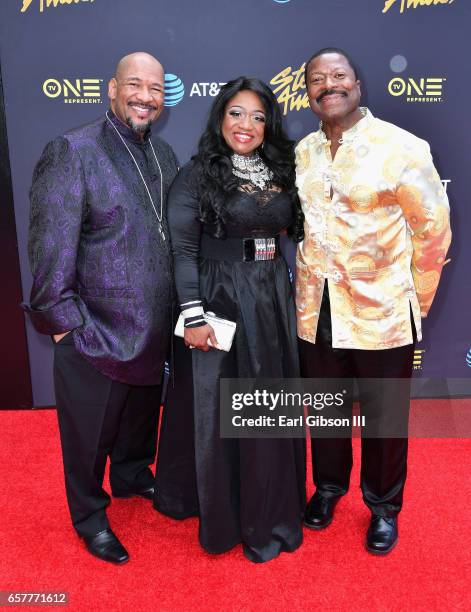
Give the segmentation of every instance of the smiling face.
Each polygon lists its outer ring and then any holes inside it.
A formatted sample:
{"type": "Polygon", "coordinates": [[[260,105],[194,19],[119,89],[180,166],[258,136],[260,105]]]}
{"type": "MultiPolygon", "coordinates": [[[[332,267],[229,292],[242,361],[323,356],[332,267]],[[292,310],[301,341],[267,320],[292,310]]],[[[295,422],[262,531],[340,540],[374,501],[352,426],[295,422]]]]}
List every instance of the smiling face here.
{"type": "Polygon", "coordinates": [[[249,155],[262,145],[264,140],[265,124],[266,117],[263,104],[259,96],[250,90],[242,90],[229,100],[224,111],[224,116],[221,126],[221,133],[227,145],[236,153],[240,155],[249,155]]]}
{"type": "Polygon", "coordinates": [[[162,112],[164,104],[164,71],[159,62],[151,56],[143,53],[136,53],[123,59],[118,66],[116,76],[109,82],[109,95],[111,108],[115,115],[123,122],[129,125],[133,131],[142,136],[162,112]]]}
{"type": "Polygon", "coordinates": [[[345,120],[357,114],[361,96],[360,87],[360,81],[356,78],[352,68],[344,56],[336,53],[327,53],[314,58],[308,67],[306,85],[310,106],[312,110],[323,122],[328,123],[345,120]]]}

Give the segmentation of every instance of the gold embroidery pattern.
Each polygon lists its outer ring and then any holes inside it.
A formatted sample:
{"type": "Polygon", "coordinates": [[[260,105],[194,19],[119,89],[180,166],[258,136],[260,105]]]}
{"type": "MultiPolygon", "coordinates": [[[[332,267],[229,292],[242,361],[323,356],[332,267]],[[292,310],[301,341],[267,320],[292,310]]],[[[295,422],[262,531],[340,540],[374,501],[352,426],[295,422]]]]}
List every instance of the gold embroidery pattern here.
{"type": "Polygon", "coordinates": [[[321,130],[306,137],[296,146],[297,184],[305,216],[305,240],[298,246],[296,286],[299,336],[315,343],[319,310],[321,304],[324,282],[328,282],[331,301],[333,346],[341,348],[379,349],[400,346],[412,342],[412,333],[409,319],[411,306],[419,341],[421,337],[420,315],[427,315],[437,289],[451,238],[448,200],[433,163],[428,144],[396,126],[374,118],[366,109],[365,116],[350,130],[343,135],[343,143],[332,163],[326,154],[327,140],[321,130]]]}

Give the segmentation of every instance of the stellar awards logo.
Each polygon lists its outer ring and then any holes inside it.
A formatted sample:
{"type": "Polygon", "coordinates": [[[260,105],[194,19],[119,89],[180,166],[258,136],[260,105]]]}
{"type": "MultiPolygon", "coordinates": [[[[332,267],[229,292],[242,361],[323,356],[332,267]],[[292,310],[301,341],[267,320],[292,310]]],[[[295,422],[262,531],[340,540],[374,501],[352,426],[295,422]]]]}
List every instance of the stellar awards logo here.
{"type": "MultiPolygon", "coordinates": [[[[39,0],[39,12],[43,13],[45,9],[53,8],[57,8],[58,6],[75,4],[84,3],[92,4],[95,0],[39,0]]],[[[33,1],[35,0],[22,0],[21,13],[24,13],[33,6],[34,6],[33,1]]]]}
{"type": "Polygon", "coordinates": [[[102,104],[101,93],[101,87],[104,79],[92,78],[63,79],[49,78],[44,81],[42,87],[42,91],[48,98],[55,99],[62,99],[63,103],[76,104],[82,103],[97,104],[102,104]]]}
{"type": "Polygon", "coordinates": [[[466,362],[467,366],[471,368],[471,346],[466,355],[466,362]]]}
{"type": "Polygon", "coordinates": [[[306,90],[304,74],[305,62],[298,68],[293,68],[290,66],[282,70],[270,80],[270,84],[276,97],[278,102],[281,106],[283,115],[287,115],[288,111],[297,111],[309,108],[309,102],[306,90]]]}
{"type": "Polygon", "coordinates": [[[406,10],[411,9],[415,9],[419,7],[427,7],[439,5],[450,5],[454,3],[454,0],[384,0],[384,7],[382,11],[383,14],[388,12],[394,4],[401,7],[399,12],[402,14],[406,10]]]}

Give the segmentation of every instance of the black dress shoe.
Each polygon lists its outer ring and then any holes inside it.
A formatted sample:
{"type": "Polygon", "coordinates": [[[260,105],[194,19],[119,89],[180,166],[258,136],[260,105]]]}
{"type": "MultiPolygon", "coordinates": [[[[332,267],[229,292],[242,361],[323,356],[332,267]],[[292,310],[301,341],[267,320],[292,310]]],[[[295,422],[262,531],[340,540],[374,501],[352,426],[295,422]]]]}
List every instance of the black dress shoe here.
{"type": "Polygon", "coordinates": [[[320,530],[329,526],[333,519],[333,513],[336,505],[340,498],[340,496],[326,498],[316,491],[316,492],[307,505],[304,518],[304,524],[311,529],[320,530]]]}
{"type": "Polygon", "coordinates": [[[129,554],[109,527],[108,528],[91,537],[84,537],[85,544],[89,552],[93,555],[105,561],[117,564],[121,564],[126,563],[129,559],[129,554]]]}
{"type": "Polygon", "coordinates": [[[146,499],[152,501],[154,496],[154,488],[153,486],[146,489],[137,491],[113,492],[112,495],[117,498],[127,499],[136,496],[141,497],[146,499]]]}
{"type": "Polygon", "coordinates": [[[398,540],[397,517],[384,517],[376,515],[372,515],[372,516],[366,539],[366,547],[368,551],[374,554],[383,555],[387,554],[394,548],[398,540]]]}

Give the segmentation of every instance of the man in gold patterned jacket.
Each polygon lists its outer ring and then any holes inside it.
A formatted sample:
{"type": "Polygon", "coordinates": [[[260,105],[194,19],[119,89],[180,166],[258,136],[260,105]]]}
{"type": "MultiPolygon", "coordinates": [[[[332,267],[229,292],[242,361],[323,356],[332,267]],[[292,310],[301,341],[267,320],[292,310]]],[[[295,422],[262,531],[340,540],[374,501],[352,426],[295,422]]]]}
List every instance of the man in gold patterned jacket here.
{"type": "MultiPolygon", "coordinates": [[[[355,66],[348,54],[339,49],[326,48],[313,55],[305,67],[306,86],[311,109],[321,120],[319,129],[302,139],[296,148],[297,184],[305,218],[305,239],[298,247],[296,281],[298,331],[303,376],[333,378],[410,379],[415,339],[421,340],[421,317],[426,317],[436,292],[451,237],[447,196],[431,159],[429,144],[404,130],[374,117],[368,109],[360,107],[360,84],[355,66]]],[[[387,554],[397,542],[397,515],[401,509],[407,466],[407,437],[380,438],[363,435],[362,441],[361,485],[364,501],[373,513],[366,540],[367,550],[379,554],[387,554]]],[[[347,492],[352,464],[351,438],[322,439],[312,437],[313,474],[316,490],[306,509],[305,524],[314,529],[323,529],[332,522],[335,503],[347,492]]],[[[381,413],[386,399],[378,392],[375,398],[360,399],[362,413],[381,413]]],[[[409,391],[396,399],[397,418],[408,423],[409,391]]]]}

